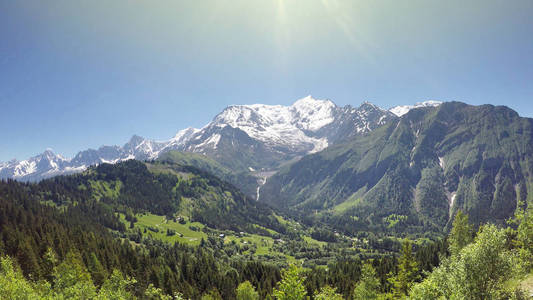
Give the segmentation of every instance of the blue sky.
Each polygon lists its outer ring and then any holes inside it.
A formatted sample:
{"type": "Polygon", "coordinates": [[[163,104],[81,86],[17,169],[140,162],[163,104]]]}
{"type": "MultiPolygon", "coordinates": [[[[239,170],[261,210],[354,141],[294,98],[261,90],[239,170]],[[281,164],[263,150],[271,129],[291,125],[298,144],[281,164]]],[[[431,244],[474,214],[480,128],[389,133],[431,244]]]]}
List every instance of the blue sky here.
{"type": "Polygon", "coordinates": [[[409,104],[430,99],[510,106],[524,116],[533,117],[533,1],[427,1],[255,0],[212,1],[22,1],[0,0],[0,141],[0,162],[14,158],[23,159],[49,148],[70,157],[80,150],[99,147],[104,144],[123,144],[134,134],[156,139],[168,139],[180,129],[190,126],[201,127],[226,106],[232,104],[289,104],[306,95],[330,99],[339,105],[357,105],[367,100],[385,108],[400,104],[409,104]]]}

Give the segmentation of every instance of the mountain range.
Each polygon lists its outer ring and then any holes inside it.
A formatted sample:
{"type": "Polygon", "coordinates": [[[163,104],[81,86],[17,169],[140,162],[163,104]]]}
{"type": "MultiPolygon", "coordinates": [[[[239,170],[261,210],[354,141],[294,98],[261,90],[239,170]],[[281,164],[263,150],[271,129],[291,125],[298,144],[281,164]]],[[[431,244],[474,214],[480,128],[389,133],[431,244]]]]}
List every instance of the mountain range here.
{"type": "Polygon", "coordinates": [[[399,106],[387,111],[367,102],[356,108],[350,106],[340,107],[328,100],[318,100],[308,96],[297,101],[290,106],[254,104],[229,106],[220,113],[209,123],[201,129],[189,128],[180,131],[172,138],[166,141],[155,141],[134,135],[124,146],[103,146],[98,149],[89,149],[80,152],[72,158],[68,159],[49,150],[36,156],[20,161],[16,160],[0,163],[0,178],[12,178],[23,181],[36,181],[54,176],[80,172],[92,165],[104,163],[115,163],[131,159],[144,160],[152,160],[171,150],[202,154],[212,158],[225,167],[237,173],[248,172],[259,173],[259,177],[265,177],[260,171],[270,173],[284,164],[296,160],[305,155],[323,150],[330,145],[334,145],[352,137],[365,134],[395,119],[411,109],[423,106],[435,106],[441,102],[430,101],[411,106],[399,106]]]}
{"type": "Polygon", "coordinates": [[[80,253],[79,266],[86,264],[87,273],[101,284],[111,269],[116,268],[140,281],[140,292],[158,283],[169,294],[178,290],[194,300],[211,290],[219,293],[218,299],[233,299],[237,283],[250,279],[266,296],[280,279],[280,269],[295,260],[310,270],[305,276],[317,284],[335,284],[349,300],[363,261],[373,260],[383,283],[400,276],[405,256],[423,271],[433,270],[450,251],[450,259],[465,258],[474,245],[479,251],[495,248],[492,244],[478,246],[478,236],[497,227],[486,223],[507,224],[512,217],[521,222],[516,232],[510,228],[501,231],[501,246],[526,244],[514,237],[527,232],[525,212],[516,208],[533,202],[533,119],[523,117],[508,107],[487,105],[475,106],[457,102],[427,102],[385,110],[366,102],[357,107],[338,107],[333,102],[306,97],[289,106],[239,105],[227,107],[202,129],[187,128],[167,141],[155,141],[136,136],[123,146],[108,146],[80,152],[70,160],[50,151],[21,162],[1,163],[2,176],[20,180],[0,180],[0,239],[4,253],[14,258],[23,272],[33,279],[54,277],[53,253],[59,253],[68,260],[68,248],[80,253]],[[457,233],[467,240],[480,225],[475,242],[454,255],[457,233]],[[452,227],[450,239],[442,239],[452,227]],[[72,175],[41,179],[67,173],[72,175]]]}
{"type": "Polygon", "coordinates": [[[533,119],[520,117],[516,112],[506,107],[489,105],[473,106],[457,102],[447,102],[437,107],[425,107],[413,110],[366,135],[355,137],[344,143],[336,144],[318,153],[309,155],[294,163],[283,168],[269,179],[263,187],[260,200],[304,215],[312,215],[338,224],[347,230],[366,230],[370,229],[405,232],[442,231],[448,226],[458,210],[468,213],[471,221],[480,224],[488,221],[502,223],[512,215],[518,202],[526,203],[533,198],[533,119]]]}

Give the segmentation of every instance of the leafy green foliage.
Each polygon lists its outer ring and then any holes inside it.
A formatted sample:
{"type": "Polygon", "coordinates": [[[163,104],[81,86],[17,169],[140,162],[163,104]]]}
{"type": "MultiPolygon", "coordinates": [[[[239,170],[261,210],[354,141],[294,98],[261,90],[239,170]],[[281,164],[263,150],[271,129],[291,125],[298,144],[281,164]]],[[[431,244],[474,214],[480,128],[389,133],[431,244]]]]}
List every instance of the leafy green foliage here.
{"type": "Polygon", "coordinates": [[[153,284],[149,284],[144,293],[144,295],[147,299],[154,300],[170,300],[173,298],[169,295],[165,294],[163,290],[159,288],[156,288],[153,284]]]}
{"type": "Polygon", "coordinates": [[[26,279],[11,258],[7,257],[0,258],[0,298],[5,299],[78,299],[118,300],[135,299],[134,295],[128,291],[129,286],[136,281],[124,278],[121,272],[117,270],[113,271],[112,275],[108,278],[98,292],[93,284],[89,274],[83,267],[79,257],[74,253],[69,253],[66,258],[54,271],[55,280],[51,283],[46,281],[33,282],[26,279]]]}
{"type": "Polygon", "coordinates": [[[530,205],[527,208],[523,206],[523,203],[518,203],[514,218],[510,220],[510,223],[517,226],[516,230],[513,232],[515,236],[514,241],[515,246],[518,248],[518,253],[522,263],[521,267],[525,273],[530,272],[533,268],[533,209],[530,205]]]}
{"type": "Polygon", "coordinates": [[[37,299],[40,297],[39,293],[35,290],[35,286],[26,280],[23,275],[21,271],[14,266],[12,260],[8,257],[2,257],[0,260],[0,298],[5,299],[12,299],[16,300],[21,299],[37,299]]]}
{"type": "Polygon", "coordinates": [[[60,294],[67,298],[78,299],[93,299],[96,295],[96,289],[88,272],[85,267],[79,254],[71,251],[67,255],[65,259],[54,271],[54,289],[60,294]]]}
{"type": "Polygon", "coordinates": [[[104,283],[101,287],[97,297],[100,299],[113,299],[120,300],[133,299],[134,295],[129,291],[136,282],[136,280],[128,277],[124,277],[122,273],[115,269],[109,277],[104,283]]]}
{"type": "Polygon", "coordinates": [[[214,289],[202,295],[201,300],[222,300],[222,298],[218,291],[214,289]]]}
{"type": "Polygon", "coordinates": [[[505,281],[515,276],[513,269],[517,262],[516,257],[508,247],[506,230],[500,229],[493,225],[485,225],[479,231],[473,243],[466,246],[455,255],[446,260],[438,267],[422,282],[413,287],[410,297],[414,299],[505,299],[511,295],[504,285],[505,281]]]}
{"type": "Polygon", "coordinates": [[[336,289],[328,285],[325,285],[320,291],[320,292],[317,291],[314,296],[314,300],[343,300],[343,298],[341,294],[336,293],[336,289]]]}
{"type": "Polygon", "coordinates": [[[252,284],[248,281],[246,281],[238,285],[236,292],[236,300],[259,300],[259,295],[252,284]]]}
{"type": "Polygon", "coordinates": [[[363,265],[361,273],[361,278],[359,282],[356,286],[354,290],[353,300],[369,300],[378,299],[379,292],[380,288],[380,283],[378,278],[376,272],[373,267],[369,262],[363,265]]]}
{"type": "Polygon", "coordinates": [[[277,299],[282,300],[303,300],[307,295],[304,284],[305,278],[306,277],[302,276],[303,270],[295,265],[291,265],[286,269],[282,271],[282,280],[278,283],[278,287],[274,289],[273,294],[277,299]]]}

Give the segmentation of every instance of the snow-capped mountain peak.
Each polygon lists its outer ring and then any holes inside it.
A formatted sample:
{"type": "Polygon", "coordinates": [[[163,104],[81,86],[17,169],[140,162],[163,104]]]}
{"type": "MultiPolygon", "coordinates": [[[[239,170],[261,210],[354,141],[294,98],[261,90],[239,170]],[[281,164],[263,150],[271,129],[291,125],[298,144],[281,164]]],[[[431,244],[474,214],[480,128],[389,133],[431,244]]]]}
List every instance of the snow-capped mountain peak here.
{"type": "Polygon", "coordinates": [[[400,117],[406,114],[411,110],[416,108],[427,107],[434,107],[438,106],[443,103],[441,101],[431,100],[427,100],[429,101],[419,102],[414,105],[410,105],[396,106],[388,110],[397,116],[400,117]]]}
{"type": "Polygon", "coordinates": [[[18,179],[30,176],[35,173],[50,173],[61,170],[70,160],[64,158],[60,155],[55,154],[51,149],[47,149],[42,153],[25,160],[19,161],[15,159],[0,165],[0,177],[4,178],[9,177],[18,179]]]}
{"type": "Polygon", "coordinates": [[[384,111],[383,109],[376,105],[368,101],[364,101],[359,107],[359,110],[373,110],[384,111]]]}
{"type": "Polygon", "coordinates": [[[292,115],[293,123],[300,129],[312,131],[316,131],[324,126],[333,122],[334,118],[334,112],[337,107],[331,100],[318,100],[311,97],[313,96],[308,96],[295,102],[290,108],[292,115]]]}
{"type": "MultiPolygon", "coordinates": [[[[305,132],[315,132],[333,121],[337,106],[329,100],[318,100],[308,96],[298,100],[290,106],[257,104],[249,105],[233,105],[228,107],[215,117],[213,121],[203,131],[211,131],[215,134],[214,128],[223,128],[228,126],[242,130],[250,137],[263,143],[269,147],[285,149],[298,152],[317,151],[327,146],[327,140],[311,136],[305,132]]],[[[199,144],[194,148],[198,150],[200,146],[209,146],[215,148],[219,140],[218,136],[213,136],[210,143],[199,144]]],[[[203,140],[208,141],[208,136],[201,135],[203,140]]]]}
{"type": "Polygon", "coordinates": [[[296,109],[301,110],[314,110],[316,109],[324,106],[329,107],[333,107],[337,106],[331,101],[326,99],[327,100],[316,99],[312,97],[314,96],[309,95],[305,97],[297,100],[291,105],[291,106],[296,109]]]}
{"type": "Polygon", "coordinates": [[[275,168],[283,163],[310,153],[319,151],[333,144],[341,142],[354,136],[365,134],[414,108],[440,105],[439,101],[427,101],[411,106],[399,106],[387,111],[367,101],[356,108],[349,106],[339,107],[329,100],[322,100],[307,96],[296,101],[291,105],[268,105],[260,104],[228,106],[214,117],[212,121],[200,129],[188,128],[178,131],[175,136],[165,141],[155,141],[135,135],[123,146],[103,146],[98,149],[90,149],[80,152],[70,160],[56,154],[50,149],[37,156],[21,161],[16,160],[0,163],[0,178],[12,178],[33,181],[57,175],[83,171],[89,166],[104,163],[115,163],[130,159],[149,160],[156,159],[162,153],[173,150],[201,153],[217,159],[231,169],[239,171],[252,169],[270,169],[275,168]]]}
{"type": "Polygon", "coordinates": [[[195,134],[201,130],[196,128],[190,127],[187,128],[179,131],[178,132],[170,141],[174,143],[179,144],[186,142],[189,139],[195,134]]]}

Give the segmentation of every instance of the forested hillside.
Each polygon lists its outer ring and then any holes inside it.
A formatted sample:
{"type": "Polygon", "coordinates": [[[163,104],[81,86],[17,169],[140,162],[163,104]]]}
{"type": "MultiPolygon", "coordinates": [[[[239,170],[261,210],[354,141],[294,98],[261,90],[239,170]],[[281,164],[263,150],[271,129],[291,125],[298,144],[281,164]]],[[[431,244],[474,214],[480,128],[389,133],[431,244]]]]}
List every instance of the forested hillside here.
{"type": "MultiPolygon", "coordinates": [[[[304,282],[306,293],[311,294],[326,283],[334,285],[346,296],[352,295],[352,286],[359,280],[361,261],[372,257],[383,281],[394,268],[395,262],[392,254],[398,250],[400,241],[369,236],[356,239],[333,233],[326,227],[307,227],[283,218],[261,204],[247,199],[230,185],[195,168],[162,162],[148,163],[129,161],[115,165],[101,165],[82,174],[53,178],[37,184],[0,181],[0,255],[10,257],[3,259],[0,281],[5,282],[3,293],[19,293],[55,297],[77,297],[83,294],[104,296],[112,290],[135,297],[152,299],[147,294],[172,295],[179,291],[185,298],[198,299],[205,294],[219,295],[224,299],[235,299],[237,285],[247,280],[251,282],[261,297],[271,294],[279,279],[281,270],[291,264],[304,264],[308,279],[304,282]],[[196,242],[180,238],[181,232],[195,234],[201,239],[196,242]],[[157,217],[159,213],[161,224],[146,223],[157,217]],[[79,280],[64,282],[65,276],[79,280]]],[[[440,242],[419,242],[421,264],[430,267],[436,264],[437,253],[443,251],[440,242]]]]}
{"type": "Polygon", "coordinates": [[[192,166],[198,169],[213,175],[235,186],[246,195],[250,197],[255,197],[259,185],[257,177],[253,176],[249,170],[241,171],[239,172],[228,168],[211,158],[201,154],[195,153],[175,151],[170,151],[162,154],[158,157],[158,161],[188,166],[192,166]]]}
{"type": "Polygon", "coordinates": [[[392,122],[362,137],[357,137],[345,144],[332,146],[321,152],[307,156],[269,178],[262,190],[261,201],[275,205],[293,213],[306,215],[316,213],[313,218],[322,220],[346,231],[373,231],[420,234],[426,232],[443,233],[449,228],[455,212],[460,209],[469,214],[473,223],[480,224],[488,221],[501,224],[514,213],[517,201],[531,200],[533,177],[531,173],[533,169],[533,120],[521,117],[510,108],[487,105],[473,106],[451,101],[434,108],[424,108],[412,110],[400,119],[392,122]]]}
{"type": "MultiPolygon", "coordinates": [[[[16,260],[25,276],[34,280],[59,280],[57,273],[61,268],[72,269],[81,274],[89,274],[92,282],[97,286],[101,286],[115,269],[135,278],[137,282],[131,289],[132,294],[141,296],[150,283],[159,288],[166,294],[171,294],[175,291],[180,291],[189,297],[195,297],[205,290],[215,288],[223,293],[233,293],[234,288],[244,274],[249,274],[247,279],[253,280],[252,276],[270,278],[270,285],[274,284],[278,273],[277,269],[262,265],[258,272],[256,264],[245,262],[231,266],[215,258],[213,252],[205,248],[194,248],[178,244],[170,245],[153,240],[140,246],[120,238],[115,233],[125,232],[125,226],[106,204],[98,202],[86,203],[75,195],[70,193],[61,194],[73,200],[79,200],[76,205],[69,204],[60,209],[50,205],[40,203],[38,195],[42,190],[37,185],[26,185],[13,182],[0,182],[0,224],[0,251],[2,255],[8,255],[16,260]],[[227,277],[226,272],[231,269],[236,270],[236,277],[227,277]]],[[[268,286],[268,281],[264,281],[264,285],[268,286]]]]}
{"type": "Polygon", "coordinates": [[[179,216],[202,222],[215,228],[251,231],[255,231],[253,224],[260,224],[272,229],[280,226],[271,209],[266,206],[247,197],[235,187],[206,172],[193,167],[164,162],[143,163],[138,161],[130,160],[116,165],[102,164],[83,173],[69,176],[61,176],[46,180],[32,186],[35,190],[31,192],[37,196],[40,201],[49,201],[58,206],[73,204],[80,202],[87,205],[99,203],[115,212],[122,212],[130,217],[137,213],[146,212],[170,217],[179,216]]]}

